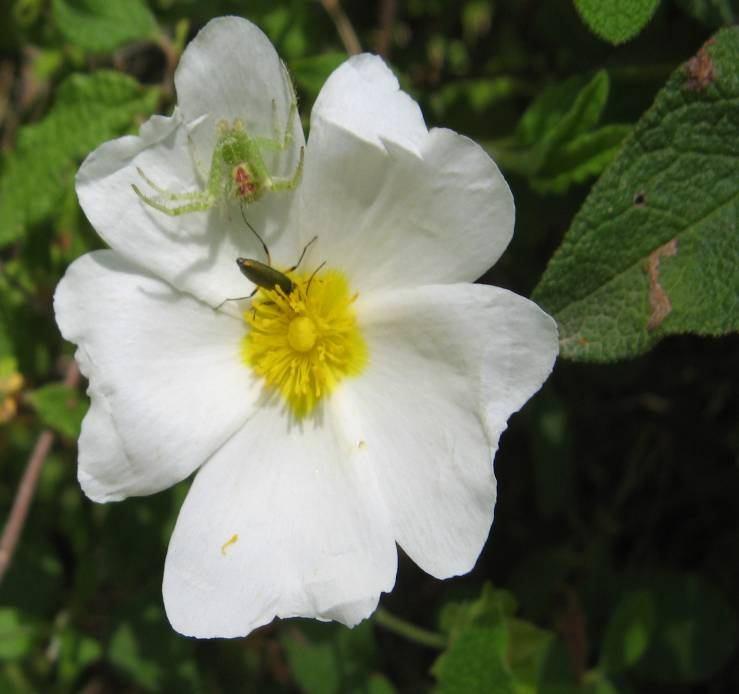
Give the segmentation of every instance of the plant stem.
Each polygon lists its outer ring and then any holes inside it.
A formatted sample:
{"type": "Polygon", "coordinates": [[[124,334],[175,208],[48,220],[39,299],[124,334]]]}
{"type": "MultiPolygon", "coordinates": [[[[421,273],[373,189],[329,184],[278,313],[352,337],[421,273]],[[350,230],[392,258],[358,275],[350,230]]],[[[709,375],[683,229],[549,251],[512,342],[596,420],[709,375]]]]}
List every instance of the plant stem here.
{"type": "MultiPolygon", "coordinates": [[[[11,510],[0,540],[0,582],[10,566],[17,544],[20,538],[45,460],[51,449],[55,438],[54,433],[47,428],[40,435],[29,459],[15,496],[11,510]]],[[[79,371],[75,362],[71,360],[67,369],[64,383],[71,387],[75,387],[79,380],[79,371]]]]}
{"type": "Polygon", "coordinates": [[[348,54],[354,55],[362,52],[361,45],[352,24],[343,9],[339,0],[321,0],[322,5],[331,18],[335,25],[340,38],[348,54]]]}
{"type": "Polygon", "coordinates": [[[418,627],[394,615],[383,608],[379,608],[376,612],[374,616],[376,623],[394,633],[418,644],[439,650],[444,650],[447,645],[447,640],[442,634],[418,627]]]}

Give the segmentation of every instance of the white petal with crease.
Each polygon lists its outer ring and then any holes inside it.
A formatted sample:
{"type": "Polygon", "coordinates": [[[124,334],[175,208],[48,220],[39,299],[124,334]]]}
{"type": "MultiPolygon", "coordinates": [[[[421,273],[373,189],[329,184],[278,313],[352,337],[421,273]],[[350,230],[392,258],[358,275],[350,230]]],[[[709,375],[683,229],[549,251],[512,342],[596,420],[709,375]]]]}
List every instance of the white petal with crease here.
{"type": "Polygon", "coordinates": [[[378,55],[361,54],[350,58],[333,72],[322,88],[311,112],[311,131],[329,124],[340,127],[380,149],[384,148],[386,140],[417,155],[428,132],[421,111],[417,103],[407,94],[400,90],[397,78],[378,55]]]}
{"type": "Polygon", "coordinates": [[[94,405],[85,421],[80,446],[80,476],[96,498],[120,498],[125,495],[153,493],[182,480],[208,458],[252,413],[260,388],[240,357],[240,343],[245,330],[242,321],[216,312],[141,271],[110,250],[87,254],[71,265],[55,293],[55,316],[65,338],[78,344],[80,368],[89,379],[94,405]],[[122,451],[102,456],[106,437],[111,448],[121,445],[122,451]]]}
{"type": "Polygon", "coordinates": [[[556,324],[533,303],[505,290],[478,285],[455,285],[418,288],[362,298],[356,306],[372,360],[361,378],[345,382],[345,398],[350,401],[362,426],[368,462],[373,467],[392,518],[394,534],[399,544],[422,569],[441,579],[471,570],[487,537],[493,518],[496,490],[491,462],[508,417],[539,389],[550,372],[558,350],[556,324]]]}
{"type": "MultiPolygon", "coordinates": [[[[179,105],[186,121],[191,122],[207,116],[208,120],[198,127],[194,135],[199,148],[205,153],[211,152],[215,141],[215,126],[218,120],[241,119],[250,136],[268,138],[283,137],[287,125],[290,106],[293,96],[290,90],[287,74],[273,46],[261,30],[249,21],[236,17],[221,17],[210,21],[188,45],[182,56],[175,75],[175,82],[179,105]]],[[[278,157],[267,156],[268,170],[275,175],[286,176],[294,170],[304,138],[298,114],[293,119],[292,145],[278,157]]]]}
{"type": "Polygon", "coordinates": [[[296,214],[303,242],[317,235],[318,240],[311,249],[309,264],[326,261],[328,266],[341,267],[359,292],[436,283],[470,281],[477,279],[499,258],[511,239],[514,222],[514,204],[509,188],[493,161],[476,143],[449,130],[433,129],[420,144],[420,158],[401,147],[387,142],[387,149],[380,149],[359,139],[353,134],[332,124],[320,124],[311,134],[296,214]]]}
{"type": "MultiPolygon", "coordinates": [[[[147,205],[133,192],[132,185],[150,193],[137,169],[141,169],[152,181],[165,188],[178,192],[202,190],[203,186],[197,175],[190,147],[187,128],[177,110],[171,118],[155,117],[142,126],[140,136],[128,136],[105,143],[88,156],[77,174],[77,192],[82,208],[93,226],[109,245],[131,261],[213,306],[217,306],[224,298],[246,296],[253,286],[239,272],[234,259],[240,256],[262,258],[263,252],[257,240],[245,225],[237,206],[217,207],[207,212],[194,212],[172,217],[147,205]]],[[[297,256],[299,245],[297,239],[284,233],[291,193],[274,193],[247,208],[248,218],[268,242],[277,262],[292,264],[297,256]]]]}
{"type": "Polygon", "coordinates": [[[303,616],[337,620],[352,626],[375,610],[380,593],[393,587],[398,557],[373,469],[368,465],[358,441],[343,428],[336,402],[329,403],[319,419],[292,425],[276,406],[265,406],[242,430],[226,443],[198,473],[181,511],[170,544],[165,569],[163,592],[167,614],[174,628],[184,634],[203,637],[243,635],[277,617],[303,616]]]}

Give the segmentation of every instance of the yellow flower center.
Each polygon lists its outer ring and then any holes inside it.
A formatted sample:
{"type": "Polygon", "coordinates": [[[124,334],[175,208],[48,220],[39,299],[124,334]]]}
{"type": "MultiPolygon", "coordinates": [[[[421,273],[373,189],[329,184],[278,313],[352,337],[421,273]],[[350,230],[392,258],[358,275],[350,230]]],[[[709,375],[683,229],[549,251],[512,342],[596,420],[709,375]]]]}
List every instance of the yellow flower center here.
{"type": "Polygon", "coordinates": [[[317,337],[317,329],[315,324],[312,319],[305,315],[301,315],[290,320],[288,331],[288,341],[290,346],[298,352],[305,352],[309,351],[314,347],[317,337]]]}
{"type": "Polygon", "coordinates": [[[250,328],[243,341],[243,356],[246,363],[272,387],[278,391],[294,414],[300,418],[310,414],[321,399],[329,394],[343,378],[360,374],[367,362],[367,348],[356,321],[353,306],[356,295],[351,295],[346,277],[338,271],[326,271],[311,278],[308,274],[289,273],[295,288],[288,294],[278,287],[271,290],[260,288],[250,306],[244,313],[244,319],[250,328]]]}

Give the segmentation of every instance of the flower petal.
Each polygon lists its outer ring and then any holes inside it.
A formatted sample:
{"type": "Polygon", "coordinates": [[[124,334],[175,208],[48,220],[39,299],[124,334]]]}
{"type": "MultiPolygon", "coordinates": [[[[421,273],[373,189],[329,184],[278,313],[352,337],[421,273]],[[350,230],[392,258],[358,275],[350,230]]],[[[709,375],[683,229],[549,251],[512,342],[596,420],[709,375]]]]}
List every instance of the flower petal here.
{"type": "MultiPolygon", "coordinates": [[[[258,27],[244,19],[232,16],[212,19],[188,45],[182,56],[175,75],[175,81],[179,106],[187,123],[208,115],[210,118],[196,132],[195,139],[204,152],[212,152],[215,141],[215,125],[217,120],[241,119],[250,135],[268,138],[283,137],[294,96],[287,73],[270,41],[258,27]]],[[[292,132],[293,142],[289,149],[275,160],[268,159],[268,170],[276,175],[286,176],[294,170],[304,138],[299,117],[295,113],[292,132]]]]}
{"type": "Polygon", "coordinates": [[[403,147],[409,151],[418,154],[428,133],[419,105],[407,94],[400,90],[398,80],[380,57],[368,54],[362,54],[350,58],[333,72],[322,88],[312,110],[311,119],[311,131],[331,125],[340,127],[382,150],[386,141],[403,147]]]}
{"type": "Polygon", "coordinates": [[[366,464],[364,453],[327,406],[321,419],[291,424],[279,409],[266,404],[249,424],[228,441],[198,473],[180,513],[171,541],[165,567],[163,594],[168,617],[177,632],[200,637],[239,637],[277,617],[305,616],[336,620],[352,626],[375,610],[381,592],[391,590],[395,580],[397,553],[373,470],[366,464]]]}
{"type": "Polygon", "coordinates": [[[103,395],[90,388],[88,392],[91,398],[90,408],[83,421],[78,447],[79,451],[78,480],[85,494],[94,501],[102,503],[121,500],[127,496],[148,493],[146,485],[159,489],[168,487],[174,481],[166,479],[167,472],[166,468],[151,471],[155,474],[163,474],[166,478],[150,481],[143,477],[127,456],[113,421],[108,404],[103,395]]]}
{"type": "MultiPolygon", "coordinates": [[[[160,186],[178,192],[202,190],[203,184],[198,178],[186,127],[177,109],[171,118],[155,116],[142,126],[139,136],[127,136],[105,143],[87,157],[77,175],[77,191],[81,206],[91,223],[106,242],[123,256],[173,285],[216,307],[226,298],[246,296],[253,286],[239,272],[234,259],[240,256],[263,258],[263,249],[245,224],[237,207],[215,208],[207,212],[193,212],[173,217],[152,208],[137,197],[131,185],[147,190],[138,169],[160,186]]],[[[299,251],[297,239],[283,233],[291,193],[278,192],[267,195],[263,200],[248,207],[246,214],[270,245],[274,258],[290,265],[299,251]]]]}
{"type": "Polygon", "coordinates": [[[369,466],[373,466],[392,519],[396,541],[423,570],[441,579],[471,570],[491,528],[496,492],[492,461],[508,417],[539,389],[551,370],[558,350],[556,325],[551,318],[530,301],[502,289],[477,285],[429,286],[380,294],[358,300],[357,312],[370,353],[370,363],[364,375],[346,383],[345,397],[362,423],[369,466]]]}
{"type": "Polygon", "coordinates": [[[240,345],[244,332],[243,322],[213,310],[173,289],[128,263],[113,251],[100,251],[85,255],[70,266],[55,293],[56,319],[65,338],[79,345],[78,358],[82,372],[89,378],[92,407],[84,422],[80,445],[80,475],[85,490],[94,500],[112,500],[135,494],[147,494],[166,488],[190,474],[247,419],[259,394],[259,386],[240,358],[240,345]]]}
{"type": "Polygon", "coordinates": [[[328,265],[341,268],[360,292],[437,283],[449,283],[475,280],[497,261],[512,237],[515,211],[511,192],[494,162],[476,143],[449,130],[433,129],[420,144],[420,156],[385,141],[386,149],[379,149],[336,125],[319,121],[311,131],[303,181],[299,190],[298,221],[303,242],[317,235],[309,262],[326,260],[328,265]]]}

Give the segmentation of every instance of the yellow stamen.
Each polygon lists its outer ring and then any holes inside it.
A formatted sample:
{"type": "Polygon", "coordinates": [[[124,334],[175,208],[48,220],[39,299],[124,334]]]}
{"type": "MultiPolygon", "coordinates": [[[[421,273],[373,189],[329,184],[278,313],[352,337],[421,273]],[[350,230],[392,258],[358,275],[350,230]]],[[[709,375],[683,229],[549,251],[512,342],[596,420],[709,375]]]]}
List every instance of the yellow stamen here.
{"type": "Polygon", "coordinates": [[[221,547],[221,555],[226,556],[228,548],[237,542],[239,538],[238,534],[233,534],[221,547]]]}
{"type": "Polygon", "coordinates": [[[357,296],[350,293],[347,280],[339,271],[329,271],[316,275],[311,281],[309,275],[289,274],[295,286],[289,295],[279,288],[268,290],[261,288],[243,316],[250,328],[243,341],[243,355],[245,362],[271,386],[278,390],[296,417],[303,417],[311,413],[319,401],[330,393],[343,378],[359,374],[367,363],[367,348],[356,321],[352,304],[357,296]]]}

